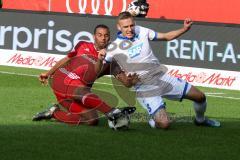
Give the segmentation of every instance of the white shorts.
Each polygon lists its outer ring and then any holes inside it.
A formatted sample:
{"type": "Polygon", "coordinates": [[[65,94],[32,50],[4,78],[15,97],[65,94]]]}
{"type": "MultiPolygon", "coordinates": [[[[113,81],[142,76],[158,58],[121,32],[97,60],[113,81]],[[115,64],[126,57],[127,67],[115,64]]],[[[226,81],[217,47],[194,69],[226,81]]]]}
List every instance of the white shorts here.
{"type": "Polygon", "coordinates": [[[137,95],[137,99],[142,106],[142,107],[146,109],[150,115],[154,115],[159,109],[164,108],[165,108],[165,103],[163,99],[164,98],[166,98],[172,100],[177,100],[181,101],[184,97],[189,91],[191,87],[191,85],[185,81],[181,79],[165,74],[164,76],[160,75],[147,82],[140,84],[136,85],[135,88],[137,95]]]}

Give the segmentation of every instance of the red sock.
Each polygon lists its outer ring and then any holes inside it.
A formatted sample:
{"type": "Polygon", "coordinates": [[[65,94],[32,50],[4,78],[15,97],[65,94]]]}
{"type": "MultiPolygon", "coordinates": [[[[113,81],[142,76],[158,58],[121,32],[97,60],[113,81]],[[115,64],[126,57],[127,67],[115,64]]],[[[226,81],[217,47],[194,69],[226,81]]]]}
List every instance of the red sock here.
{"type": "Polygon", "coordinates": [[[80,121],[80,114],[86,110],[86,109],[82,107],[82,106],[77,103],[69,101],[61,101],[61,105],[65,107],[67,111],[60,110],[56,110],[53,115],[54,118],[61,122],[72,124],[78,124],[82,123],[80,121]]]}
{"type": "Polygon", "coordinates": [[[54,112],[53,117],[59,121],[62,122],[72,124],[79,124],[81,123],[80,118],[80,114],[72,114],[72,113],[59,110],[58,110],[54,112]]]}
{"type": "Polygon", "coordinates": [[[97,125],[98,123],[98,117],[97,112],[93,110],[89,110],[84,107],[83,105],[76,102],[72,102],[68,108],[67,110],[69,111],[57,110],[53,113],[53,117],[57,120],[61,122],[67,123],[70,124],[76,124],[78,125],[84,123],[84,124],[93,125],[97,125]]]}
{"type": "Polygon", "coordinates": [[[90,108],[93,108],[103,113],[106,113],[112,110],[112,108],[105,103],[96,95],[92,93],[91,93],[84,95],[84,97],[82,99],[82,103],[86,106],[90,108]]]}

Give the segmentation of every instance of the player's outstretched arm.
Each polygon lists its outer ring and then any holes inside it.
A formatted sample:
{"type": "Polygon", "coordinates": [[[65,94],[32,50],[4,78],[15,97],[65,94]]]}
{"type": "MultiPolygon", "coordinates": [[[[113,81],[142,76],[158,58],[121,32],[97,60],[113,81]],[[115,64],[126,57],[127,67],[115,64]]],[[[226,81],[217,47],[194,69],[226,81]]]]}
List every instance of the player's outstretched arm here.
{"type": "Polygon", "coordinates": [[[161,33],[160,31],[157,35],[157,39],[162,40],[168,40],[166,41],[172,40],[180,36],[184,33],[189,30],[193,22],[190,18],[188,18],[184,20],[184,23],[182,28],[172,31],[165,33],[161,33]]]}
{"type": "Polygon", "coordinates": [[[65,57],[56,63],[49,71],[41,73],[39,76],[39,81],[44,85],[46,85],[48,81],[47,81],[49,77],[50,76],[59,68],[68,62],[70,59],[67,55],[66,57],[65,57]]]}

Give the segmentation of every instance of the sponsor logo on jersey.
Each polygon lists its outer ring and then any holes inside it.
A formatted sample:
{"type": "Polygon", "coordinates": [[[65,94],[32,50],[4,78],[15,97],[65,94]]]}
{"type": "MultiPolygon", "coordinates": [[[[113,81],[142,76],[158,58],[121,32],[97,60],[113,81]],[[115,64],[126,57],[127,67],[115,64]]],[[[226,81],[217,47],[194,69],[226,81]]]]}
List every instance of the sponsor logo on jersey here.
{"type": "Polygon", "coordinates": [[[134,46],[129,49],[128,48],[128,53],[130,58],[133,58],[140,55],[141,50],[143,45],[143,43],[141,43],[139,44],[134,46]]]}

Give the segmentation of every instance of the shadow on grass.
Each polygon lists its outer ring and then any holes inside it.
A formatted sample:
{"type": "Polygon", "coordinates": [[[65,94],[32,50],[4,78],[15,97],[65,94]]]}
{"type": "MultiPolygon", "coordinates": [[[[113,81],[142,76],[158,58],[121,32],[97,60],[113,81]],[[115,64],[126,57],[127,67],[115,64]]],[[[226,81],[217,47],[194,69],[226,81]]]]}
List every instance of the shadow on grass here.
{"type": "Polygon", "coordinates": [[[84,126],[72,126],[58,123],[48,122],[33,123],[24,125],[0,125],[0,144],[1,148],[0,150],[1,160],[11,160],[15,159],[20,160],[33,160],[71,159],[96,159],[161,159],[159,158],[165,159],[218,159],[239,159],[240,157],[238,153],[240,149],[238,142],[240,141],[240,119],[228,120],[230,119],[222,121],[223,127],[219,128],[213,128],[197,127],[190,123],[176,123],[172,124],[171,128],[167,130],[155,129],[151,129],[146,122],[136,122],[131,124],[131,128],[127,131],[114,131],[108,128],[105,120],[101,120],[99,126],[94,127],[84,126]]]}

